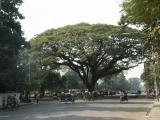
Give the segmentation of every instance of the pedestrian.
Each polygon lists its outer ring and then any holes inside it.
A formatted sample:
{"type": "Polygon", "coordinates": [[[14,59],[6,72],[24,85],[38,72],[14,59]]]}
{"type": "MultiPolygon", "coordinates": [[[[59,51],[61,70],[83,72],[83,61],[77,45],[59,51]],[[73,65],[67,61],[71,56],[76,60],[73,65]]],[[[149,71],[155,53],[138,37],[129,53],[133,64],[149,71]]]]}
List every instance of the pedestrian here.
{"type": "Polygon", "coordinates": [[[128,102],[128,96],[126,91],[122,91],[124,92],[124,101],[128,102]]]}
{"type": "Polygon", "coordinates": [[[38,105],[39,101],[39,98],[37,94],[35,96],[36,102],[38,105]]]}
{"type": "Polygon", "coordinates": [[[120,102],[124,101],[123,100],[124,95],[122,89],[120,92],[120,102]]]}

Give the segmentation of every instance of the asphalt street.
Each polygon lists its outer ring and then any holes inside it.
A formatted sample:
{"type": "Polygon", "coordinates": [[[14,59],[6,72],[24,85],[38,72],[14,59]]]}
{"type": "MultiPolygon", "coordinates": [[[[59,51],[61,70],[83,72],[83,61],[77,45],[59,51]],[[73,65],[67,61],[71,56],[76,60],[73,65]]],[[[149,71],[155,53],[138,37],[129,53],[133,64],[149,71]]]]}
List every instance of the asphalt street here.
{"type": "Polygon", "coordinates": [[[74,103],[62,103],[50,101],[46,102],[46,101],[41,102],[41,100],[39,104],[35,104],[27,105],[21,107],[17,110],[11,111],[5,112],[7,111],[0,111],[0,120],[144,120],[146,114],[149,110],[153,102],[152,100],[144,99],[130,99],[128,103],[120,103],[118,99],[117,100],[113,100],[109,99],[110,100],[103,100],[87,101],[83,101],[79,100],[74,103]]]}

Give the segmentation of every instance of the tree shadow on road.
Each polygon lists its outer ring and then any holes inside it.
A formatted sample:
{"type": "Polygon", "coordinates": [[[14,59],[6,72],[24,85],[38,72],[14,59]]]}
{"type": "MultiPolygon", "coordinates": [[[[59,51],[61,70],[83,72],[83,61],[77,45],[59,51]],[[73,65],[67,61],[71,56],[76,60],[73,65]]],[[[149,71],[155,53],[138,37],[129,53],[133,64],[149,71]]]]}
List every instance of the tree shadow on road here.
{"type": "Polygon", "coordinates": [[[54,104],[40,105],[31,106],[31,108],[25,108],[21,110],[27,111],[27,109],[33,109],[30,111],[34,112],[32,113],[41,112],[43,107],[43,109],[44,113],[51,112],[71,112],[84,111],[88,110],[89,111],[102,111],[106,112],[104,111],[117,112],[147,112],[148,108],[147,104],[146,102],[146,107],[144,106],[140,106],[135,104],[131,106],[128,104],[120,105],[122,104],[112,104],[112,106],[108,106],[110,105],[104,103],[102,104],[96,103],[95,105],[93,104],[62,104],[56,105],[54,104]]]}
{"type": "Polygon", "coordinates": [[[102,101],[94,101],[92,102],[88,101],[83,103],[84,104],[152,104],[154,102],[150,101],[142,101],[144,102],[138,101],[127,101],[129,102],[125,103],[126,102],[122,103],[115,101],[111,102],[110,100],[109,102],[107,101],[108,102],[102,101]]]}
{"type": "Polygon", "coordinates": [[[94,107],[86,105],[82,106],[79,107],[77,105],[77,109],[76,107],[70,107],[68,106],[65,110],[61,109],[58,109],[62,112],[65,112],[67,108],[67,111],[83,111],[87,110],[94,111],[103,111],[118,112],[147,112],[148,107],[137,107],[139,106],[135,107],[118,107],[120,106],[116,107],[106,107],[108,106],[101,107],[103,106],[98,107],[94,107]]]}
{"type": "Polygon", "coordinates": [[[44,119],[47,120],[135,120],[133,119],[124,118],[116,117],[91,117],[93,116],[89,117],[83,116],[69,115],[71,116],[59,117],[49,117],[44,119]]]}

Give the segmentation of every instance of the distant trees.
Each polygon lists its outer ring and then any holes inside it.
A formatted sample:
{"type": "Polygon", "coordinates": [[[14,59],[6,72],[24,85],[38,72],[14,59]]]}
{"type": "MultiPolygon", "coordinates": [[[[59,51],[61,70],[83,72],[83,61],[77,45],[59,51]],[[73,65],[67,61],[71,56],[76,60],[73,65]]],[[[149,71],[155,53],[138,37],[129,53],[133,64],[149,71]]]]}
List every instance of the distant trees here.
{"type": "Polygon", "coordinates": [[[21,26],[19,20],[23,19],[24,17],[19,13],[18,9],[21,4],[22,4],[22,0],[1,0],[0,17],[0,62],[1,66],[0,67],[0,92],[15,91],[17,87],[16,85],[18,84],[16,80],[17,80],[17,77],[19,77],[17,72],[17,56],[19,52],[20,49],[25,46],[25,41],[23,37],[22,38],[23,33],[21,29],[21,26]]]}
{"type": "Polygon", "coordinates": [[[141,90],[141,80],[138,78],[129,78],[128,81],[125,77],[123,72],[112,76],[103,78],[102,81],[99,86],[104,89],[109,90],[113,90],[118,91],[123,90],[132,91],[136,91],[141,90]]]}
{"type": "Polygon", "coordinates": [[[70,70],[68,71],[63,75],[60,75],[60,72],[46,71],[45,75],[44,73],[43,76],[43,77],[39,87],[39,91],[42,93],[43,93],[47,90],[52,92],[55,91],[53,92],[64,91],[68,91],[70,89],[80,89],[84,88],[82,83],[78,75],[74,71],[70,70]]]}
{"type": "Polygon", "coordinates": [[[119,73],[124,70],[128,70],[128,69],[138,65],[143,58],[142,53],[142,49],[143,34],[136,30],[130,28],[120,29],[122,28],[110,25],[105,25],[101,24],[91,25],[84,23],[71,26],[67,26],[62,28],[49,30],[39,35],[31,40],[31,44],[32,48],[39,47],[42,51],[39,52],[43,53],[43,61],[45,66],[49,66],[51,68],[55,68],[52,66],[59,65],[64,65],[69,67],[78,74],[81,80],[83,80],[84,85],[90,90],[88,91],[93,91],[98,79],[102,78],[106,76],[114,74],[119,73]]]}
{"type": "Polygon", "coordinates": [[[83,84],[80,78],[77,73],[71,70],[68,71],[68,72],[64,74],[65,78],[66,78],[65,83],[65,89],[80,89],[84,88],[83,84]]]}
{"type": "Polygon", "coordinates": [[[123,73],[123,72],[120,73],[115,75],[109,76],[111,77],[106,77],[101,80],[103,80],[101,84],[99,85],[106,89],[118,91],[123,90],[130,90],[130,86],[129,81],[127,81],[123,73]]]}
{"type": "Polygon", "coordinates": [[[141,90],[141,80],[138,78],[129,78],[129,86],[131,91],[136,91],[141,90]]]}
{"type": "Polygon", "coordinates": [[[54,90],[54,92],[58,90],[60,88],[61,88],[60,84],[62,84],[60,83],[64,81],[61,81],[61,77],[60,73],[51,71],[46,71],[46,72],[43,77],[39,87],[40,94],[41,92],[43,96],[46,90],[53,92],[54,90]]]}

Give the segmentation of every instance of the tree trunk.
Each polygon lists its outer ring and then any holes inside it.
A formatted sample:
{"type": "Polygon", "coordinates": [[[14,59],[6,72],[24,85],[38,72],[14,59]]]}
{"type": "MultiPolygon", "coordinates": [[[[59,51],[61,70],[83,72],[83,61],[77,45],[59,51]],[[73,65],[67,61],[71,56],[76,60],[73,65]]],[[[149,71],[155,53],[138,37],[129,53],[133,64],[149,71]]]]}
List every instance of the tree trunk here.
{"type": "Polygon", "coordinates": [[[25,100],[26,102],[30,102],[30,91],[27,87],[25,91],[25,100]]]}
{"type": "Polygon", "coordinates": [[[86,86],[89,92],[93,92],[95,88],[95,83],[96,85],[97,80],[93,80],[89,83],[90,82],[86,83],[86,86]]]}
{"type": "Polygon", "coordinates": [[[87,86],[88,91],[92,93],[94,91],[95,87],[96,86],[91,84],[87,86]]]}
{"type": "Polygon", "coordinates": [[[96,84],[98,79],[95,72],[94,71],[92,72],[83,80],[84,84],[88,90],[89,92],[93,92],[95,88],[95,84],[96,84]]]}

